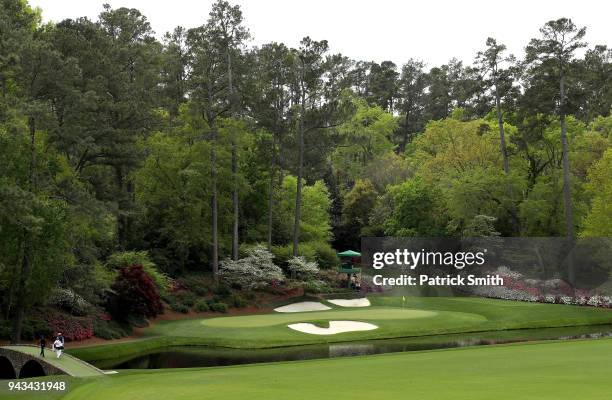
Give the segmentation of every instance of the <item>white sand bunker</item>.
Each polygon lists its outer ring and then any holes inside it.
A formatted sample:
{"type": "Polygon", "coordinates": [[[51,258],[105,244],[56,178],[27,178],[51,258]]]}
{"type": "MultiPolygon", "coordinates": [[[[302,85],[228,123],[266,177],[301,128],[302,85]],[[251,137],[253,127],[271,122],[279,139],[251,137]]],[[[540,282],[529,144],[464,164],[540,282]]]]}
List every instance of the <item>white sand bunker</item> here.
{"type": "Polygon", "coordinates": [[[327,301],[335,305],[343,307],[367,307],[371,305],[370,301],[366,298],[361,298],[357,299],[335,299],[329,300],[327,301]]]}
{"type": "Polygon", "coordinates": [[[331,309],[331,308],[321,303],[317,302],[311,302],[305,301],[307,302],[300,302],[287,305],[280,307],[274,309],[274,311],[284,313],[302,312],[315,311],[322,311],[331,309]]]}
{"type": "Polygon", "coordinates": [[[341,333],[360,331],[367,331],[379,328],[376,325],[369,323],[354,321],[329,321],[329,328],[323,328],[310,323],[297,323],[288,325],[288,327],[294,330],[305,333],[319,335],[329,335],[341,333]]]}

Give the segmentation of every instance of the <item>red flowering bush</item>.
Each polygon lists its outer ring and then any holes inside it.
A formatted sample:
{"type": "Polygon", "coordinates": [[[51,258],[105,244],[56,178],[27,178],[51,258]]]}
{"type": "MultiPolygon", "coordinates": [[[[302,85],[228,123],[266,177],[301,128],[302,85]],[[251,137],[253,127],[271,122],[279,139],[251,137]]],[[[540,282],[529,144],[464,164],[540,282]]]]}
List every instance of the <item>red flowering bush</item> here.
{"type": "Polygon", "coordinates": [[[163,308],[158,289],[150,275],[145,271],[142,265],[131,265],[121,269],[112,287],[116,295],[115,299],[115,311],[120,317],[124,318],[130,315],[140,317],[153,317],[163,312],[163,308]]]}
{"type": "Polygon", "coordinates": [[[52,313],[47,315],[47,323],[53,335],[59,332],[61,332],[67,341],[79,341],[91,338],[94,334],[93,323],[90,318],[82,317],[75,317],[71,315],[62,313],[52,313]]]}

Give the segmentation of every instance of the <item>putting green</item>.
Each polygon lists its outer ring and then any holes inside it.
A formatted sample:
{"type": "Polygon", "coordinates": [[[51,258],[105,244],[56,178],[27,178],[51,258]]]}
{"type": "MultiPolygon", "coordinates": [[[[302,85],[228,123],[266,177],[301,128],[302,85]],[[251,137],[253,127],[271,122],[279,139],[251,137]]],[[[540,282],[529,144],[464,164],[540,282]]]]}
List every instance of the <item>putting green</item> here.
{"type": "Polygon", "coordinates": [[[241,316],[159,322],[144,331],[142,338],[134,341],[71,349],[70,353],[87,361],[124,357],[173,345],[201,345],[252,349],[372,339],[384,339],[458,333],[563,327],[604,324],[612,324],[612,310],[563,305],[519,302],[478,298],[441,298],[411,297],[404,300],[400,297],[370,296],[372,307],[348,309],[334,306],[331,310],[299,313],[274,313],[241,316]],[[312,323],[323,326],[331,320],[368,322],[378,326],[376,330],[340,333],[333,335],[312,335],[290,329],[286,325],[296,323],[312,323]]]}
{"type": "MultiPolygon", "coordinates": [[[[439,312],[411,309],[389,308],[375,308],[377,309],[355,310],[339,310],[321,311],[301,313],[256,315],[231,317],[222,317],[202,320],[201,322],[204,326],[213,327],[238,328],[248,328],[269,326],[276,325],[284,325],[297,322],[303,322],[313,320],[340,320],[344,319],[357,320],[395,320],[425,318],[437,316],[439,312]]],[[[461,318],[479,320],[485,319],[481,316],[474,314],[461,313],[461,318]]]]}

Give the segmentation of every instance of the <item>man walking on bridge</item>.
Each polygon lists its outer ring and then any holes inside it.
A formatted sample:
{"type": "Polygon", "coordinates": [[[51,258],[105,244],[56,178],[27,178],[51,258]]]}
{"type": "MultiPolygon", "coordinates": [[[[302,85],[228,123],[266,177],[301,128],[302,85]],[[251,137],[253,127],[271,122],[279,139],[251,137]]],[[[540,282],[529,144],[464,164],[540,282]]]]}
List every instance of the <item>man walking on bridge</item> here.
{"type": "Polygon", "coordinates": [[[46,346],[46,340],[44,335],[40,335],[39,346],[40,344],[40,356],[45,357],[44,351],[46,346]]]}

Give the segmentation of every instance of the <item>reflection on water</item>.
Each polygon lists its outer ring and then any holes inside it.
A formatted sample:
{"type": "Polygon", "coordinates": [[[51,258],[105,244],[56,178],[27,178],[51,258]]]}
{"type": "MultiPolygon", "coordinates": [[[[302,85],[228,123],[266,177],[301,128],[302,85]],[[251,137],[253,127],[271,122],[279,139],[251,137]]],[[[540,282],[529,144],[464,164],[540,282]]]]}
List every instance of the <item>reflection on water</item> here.
{"type": "Polygon", "coordinates": [[[539,340],[595,339],[612,336],[612,325],[591,326],[484,332],[468,333],[382,340],[374,340],[362,342],[351,342],[270,349],[231,349],[191,346],[172,347],[157,351],[127,358],[105,360],[92,363],[97,367],[105,369],[147,369],[205,367],[258,363],[329,358],[436,349],[482,345],[487,345],[539,340]]]}

